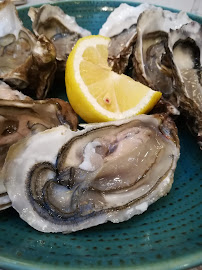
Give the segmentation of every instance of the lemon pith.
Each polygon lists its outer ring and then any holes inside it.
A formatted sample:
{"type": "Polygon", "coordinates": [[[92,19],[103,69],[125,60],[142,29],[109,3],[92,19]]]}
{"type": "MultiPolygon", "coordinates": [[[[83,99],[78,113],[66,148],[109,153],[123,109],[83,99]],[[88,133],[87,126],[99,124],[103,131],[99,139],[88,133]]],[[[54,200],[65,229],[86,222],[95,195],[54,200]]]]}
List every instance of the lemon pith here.
{"type": "Polygon", "coordinates": [[[108,46],[111,39],[101,36],[90,36],[79,39],[68,58],[66,66],[65,78],[67,95],[70,103],[77,114],[87,122],[97,122],[121,119],[132,116],[137,114],[146,113],[153,108],[153,107],[161,97],[161,93],[153,90],[147,87],[125,75],[119,75],[112,71],[107,62],[108,56],[108,46]]]}

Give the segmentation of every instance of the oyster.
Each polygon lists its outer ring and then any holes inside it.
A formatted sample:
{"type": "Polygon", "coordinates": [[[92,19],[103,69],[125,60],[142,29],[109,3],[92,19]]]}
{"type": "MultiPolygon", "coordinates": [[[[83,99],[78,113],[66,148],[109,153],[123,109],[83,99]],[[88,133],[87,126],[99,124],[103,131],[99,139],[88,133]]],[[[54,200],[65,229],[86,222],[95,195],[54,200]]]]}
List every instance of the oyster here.
{"type": "MultiPolygon", "coordinates": [[[[38,101],[22,101],[4,100],[0,100],[0,171],[1,171],[8,151],[11,145],[12,145],[30,134],[36,133],[56,126],[65,124],[69,126],[74,130],[78,129],[77,128],[78,120],[76,115],[70,105],[64,101],[57,99],[48,99],[50,100],[38,101]]],[[[0,208],[6,208],[10,205],[9,203],[10,201],[8,197],[1,177],[0,178],[0,208]]]]}
{"type": "Polygon", "coordinates": [[[136,7],[131,6],[123,3],[110,14],[106,21],[103,25],[99,32],[100,35],[106,36],[112,38],[109,47],[109,54],[108,61],[113,70],[114,71],[120,74],[125,72],[126,68],[128,67],[129,59],[132,54],[136,38],[136,30],[137,20],[140,14],[145,10],[154,7],[148,4],[142,4],[136,7]]]}
{"type": "Polygon", "coordinates": [[[145,211],[149,205],[168,193],[172,185],[174,172],[179,155],[179,144],[176,127],[171,119],[162,115],[140,115],[130,119],[107,123],[85,125],[83,130],[75,132],[62,126],[36,134],[12,146],[9,150],[2,174],[5,181],[5,185],[13,206],[27,223],[36,229],[43,232],[72,232],[110,221],[115,223],[121,222],[145,211]]]}
{"type": "Polygon", "coordinates": [[[134,52],[134,57],[133,61],[134,67],[134,77],[143,83],[154,89],[162,92],[164,97],[169,97],[175,90],[175,85],[173,82],[173,73],[172,64],[170,59],[166,53],[166,48],[168,40],[168,34],[171,29],[178,29],[183,25],[192,21],[184,12],[177,13],[173,13],[169,11],[163,10],[160,7],[155,9],[149,10],[144,11],[140,16],[138,20],[137,27],[137,39],[134,52]]]}
{"type": "Polygon", "coordinates": [[[19,91],[18,90],[14,90],[8,85],[2,81],[0,81],[0,99],[13,100],[32,100],[31,98],[25,95],[19,91]]]}
{"type": "Polygon", "coordinates": [[[27,29],[23,27],[22,23],[18,16],[17,12],[14,5],[10,1],[6,0],[5,2],[0,2],[0,78],[10,85],[14,87],[15,89],[23,91],[23,93],[40,99],[45,98],[52,82],[56,68],[55,49],[53,45],[46,37],[42,35],[37,38],[27,29]]]}
{"type": "Polygon", "coordinates": [[[183,26],[179,29],[171,31],[168,37],[168,54],[173,61],[173,69],[174,79],[176,87],[176,91],[174,93],[175,98],[175,102],[178,106],[182,114],[186,117],[188,126],[193,133],[197,136],[201,150],[202,148],[202,26],[198,23],[194,21],[183,26]]]}
{"type": "Polygon", "coordinates": [[[64,13],[59,7],[47,4],[38,8],[30,7],[28,14],[32,21],[32,26],[34,33],[38,36],[44,34],[48,39],[52,41],[56,49],[56,57],[59,62],[59,69],[64,70],[67,58],[73,47],[79,38],[90,35],[92,34],[88,31],[78,26],[74,17],[71,17],[64,13]]]}

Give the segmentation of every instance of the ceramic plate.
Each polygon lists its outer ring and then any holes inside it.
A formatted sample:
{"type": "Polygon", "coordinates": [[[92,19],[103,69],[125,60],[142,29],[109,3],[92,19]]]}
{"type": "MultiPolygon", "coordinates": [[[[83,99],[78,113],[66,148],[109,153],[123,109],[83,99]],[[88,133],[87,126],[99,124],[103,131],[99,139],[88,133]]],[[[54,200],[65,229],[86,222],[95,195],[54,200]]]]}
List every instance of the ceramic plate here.
{"type": "MultiPolygon", "coordinates": [[[[0,268],[7,269],[55,269],[59,270],[66,269],[151,269],[155,270],[162,269],[186,269],[192,266],[202,264],[202,223],[201,219],[202,205],[201,189],[202,185],[202,154],[195,140],[183,126],[178,123],[181,146],[181,156],[176,170],[174,183],[169,195],[161,199],[150,207],[146,212],[139,216],[135,216],[127,222],[116,224],[109,223],[68,235],[58,234],[45,234],[34,230],[21,220],[12,208],[0,213],[0,268]]],[[[89,29],[93,34],[97,34],[99,29],[111,11],[120,4],[120,2],[108,1],[80,1],[57,3],[65,12],[76,17],[77,22],[83,27],[89,29]]],[[[21,9],[19,13],[26,27],[31,27],[31,23],[27,15],[28,9],[21,9]]],[[[65,98],[65,89],[60,86],[58,96],[65,98]]],[[[202,23],[202,18],[191,15],[192,18],[202,23]]],[[[138,5],[134,3],[130,5],[138,5]]]]}

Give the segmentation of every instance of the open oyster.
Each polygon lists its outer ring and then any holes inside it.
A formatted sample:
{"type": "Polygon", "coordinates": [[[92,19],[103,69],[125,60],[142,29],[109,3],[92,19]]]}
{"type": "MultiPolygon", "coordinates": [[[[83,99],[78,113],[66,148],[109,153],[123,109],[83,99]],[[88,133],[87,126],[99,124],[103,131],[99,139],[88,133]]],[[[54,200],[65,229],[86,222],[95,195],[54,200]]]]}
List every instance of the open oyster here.
{"type": "MultiPolygon", "coordinates": [[[[4,100],[0,100],[0,172],[2,168],[8,151],[11,145],[12,145],[30,134],[36,133],[60,125],[64,124],[71,127],[71,129],[76,130],[77,128],[78,120],[76,115],[70,105],[64,101],[57,99],[48,99],[50,100],[38,101],[22,101],[4,100]]],[[[8,197],[4,186],[3,185],[2,179],[0,176],[0,209],[8,208],[10,201],[8,197]]]]}
{"type": "Polygon", "coordinates": [[[28,95],[42,99],[46,96],[52,82],[56,68],[56,62],[55,57],[56,55],[54,46],[46,37],[42,35],[37,38],[27,29],[23,27],[22,23],[18,16],[15,6],[8,0],[0,3],[0,79],[2,79],[10,85],[28,95]]]}
{"type": "Polygon", "coordinates": [[[173,71],[176,88],[174,95],[176,100],[175,102],[178,106],[183,115],[185,115],[187,119],[187,123],[192,132],[197,135],[200,146],[202,150],[202,26],[198,23],[194,21],[183,26],[179,29],[171,31],[168,37],[168,54],[173,61],[173,71]]]}
{"type": "Polygon", "coordinates": [[[137,39],[134,52],[134,57],[133,61],[135,69],[135,78],[154,89],[162,92],[165,100],[159,103],[154,109],[155,113],[163,108],[168,109],[168,113],[179,115],[179,112],[186,116],[188,125],[193,133],[197,135],[200,146],[202,147],[202,94],[201,71],[201,51],[202,47],[201,36],[202,34],[201,25],[193,21],[183,12],[176,14],[158,9],[144,11],[139,17],[137,25],[137,39]]]}
{"type": "Polygon", "coordinates": [[[75,132],[62,126],[42,132],[21,141],[10,148],[3,170],[6,188],[13,206],[24,220],[37,230],[44,232],[72,232],[100,224],[108,221],[121,222],[145,211],[149,205],[168,193],[172,185],[174,172],[179,155],[179,145],[176,127],[170,118],[159,115],[140,115],[130,119],[113,122],[88,125],[82,130],[75,132]]]}
{"type": "Polygon", "coordinates": [[[136,30],[137,20],[140,14],[145,10],[154,7],[148,4],[142,4],[136,7],[131,6],[123,3],[110,14],[106,21],[103,25],[99,32],[100,35],[106,36],[112,38],[109,47],[109,54],[108,61],[113,70],[114,71],[120,74],[124,73],[128,65],[130,56],[131,56],[133,51],[133,47],[135,43],[136,37],[136,30]]]}
{"type": "Polygon", "coordinates": [[[48,39],[52,41],[56,49],[56,57],[59,62],[59,68],[64,71],[65,65],[67,58],[73,47],[79,38],[90,35],[91,33],[85,29],[78,26],[74,17],[71,17],[64,13],[63,10],[56,6],[52,6],[47,4],[42,6],[38,8],[31,7],[28,14],[32,21],[32,26],[34,33],[38,36],[44,34],[48,39]]]}
{"type": "Polygon", "coordinates": [[[169,11],[163,10],[160,7],[155,9],[147,10],[143,12],[140,16],[138,20],[137,27],[137,39],[134,52],[134,57],[133,61],[134,67],[134,77],[138,79],[141,82],[151,87],[151,88],[162,92],[164,97],[169,97],[175,90],[175,86],[173,83],[173,73],[172,64],[170,59],[166,53],[165,47],[167,46],[168,38],[168,34],[171,29],[178,29],[183,25],[190,22],[191,20],[186,13],[182,12],[178,13],[173,13],[169,11]]]}

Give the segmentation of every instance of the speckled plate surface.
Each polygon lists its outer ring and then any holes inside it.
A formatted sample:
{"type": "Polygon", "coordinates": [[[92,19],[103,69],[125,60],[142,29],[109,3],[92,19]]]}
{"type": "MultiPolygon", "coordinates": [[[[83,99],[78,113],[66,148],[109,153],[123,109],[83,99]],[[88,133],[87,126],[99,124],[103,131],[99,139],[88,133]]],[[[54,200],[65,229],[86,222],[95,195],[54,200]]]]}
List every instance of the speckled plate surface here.
{"type": "MultiPolygon", "coordinates": [[[[181,143],[181,156],[176,171],[174,184],[169,195],[161,199],[150,207],[144,214],[137,216],[126,222],[118,224],[109,223],[68,235],[56,234],[45,234],[35,231],[19,218],[17,214],[12,208],[0,213],[0,269],[55,269],[59,270],[66,269],[137,269],[152,270],[183,269],[202,264],[202,223],[201,219],[202,207],[202,154],[194,139],[189,133],[186,128],[178,124],[181,143]]],[[[99,29],[111,11],[120,4],[120,2],[108,1],[78,1],[76,2],[63,2],[58,4],[65,12],[76,17],[78,23],[85,28],[89,29],[93,34],[97,34],[99,29]]],[[[26,27],[31,27],[31,23],[27,15],[28,9],[21,9],[19,13],[26,27]]],[[[60,87],[57,97],[65,97],[65,89],[60,87]]],[[[193,16],[192,18],[202,23],[202,18],[193,16]]]]}

